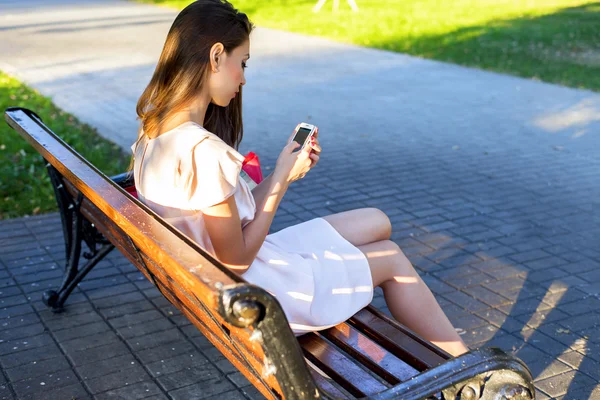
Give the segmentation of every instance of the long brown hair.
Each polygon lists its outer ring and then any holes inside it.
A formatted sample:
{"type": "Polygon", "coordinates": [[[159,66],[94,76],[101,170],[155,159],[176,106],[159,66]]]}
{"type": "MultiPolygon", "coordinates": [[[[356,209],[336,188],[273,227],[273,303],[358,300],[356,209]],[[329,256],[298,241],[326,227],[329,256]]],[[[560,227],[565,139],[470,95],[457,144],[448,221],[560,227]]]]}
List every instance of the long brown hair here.
{"type": "MultiPolygon", "coordinates": [[[[176,112],[188,105],[199,92],[210,71],[209,51],[215,43],[222,43],[227,54],[248,39],[253,27],[247,16],[236,9],[227,0],[197,0],[189,5],[178,14],[169,31],[160,57],[152,78],[137,103],[136,112],[141,123],[137,144],[144,135],[152,139],[159,135],[162,125],[176,112]]],[[[237,149],[243,137],[242,110],[242,94],[241,86],[238,95],[225,107],[209,104],[204,121],[204,128],[217,135],[228,144],[237,149]]]]}

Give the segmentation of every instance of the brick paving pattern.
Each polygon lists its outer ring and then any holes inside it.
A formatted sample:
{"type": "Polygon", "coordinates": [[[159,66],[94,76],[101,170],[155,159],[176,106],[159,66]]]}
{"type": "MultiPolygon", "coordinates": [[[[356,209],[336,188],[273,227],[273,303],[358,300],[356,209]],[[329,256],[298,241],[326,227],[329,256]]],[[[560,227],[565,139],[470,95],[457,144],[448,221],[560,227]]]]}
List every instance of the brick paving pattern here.
{"type": "MultiPolygon", "coordinates": [[[[600,98],[598,94],[419,59],[258,28],[254,35],[244,97],[246,134],[241,151],[257,151],[267,174],[295,123],[304,120],[320,125],[324,156],[316,169],[290,189],[275,219],[273,231],[315,217],[359,207],[379,207],[389,215],[394,227],[393,239],[404,249],[470,346],[497,346],[515,353],[529,365],[535,379],[539,399],[600,399],[600,178],[600,98]]],[[[60,285],[64,258],[63,241],[58,214],[47,215],[0,222],[0,399],[210,398],[227,399],[262,398],[257,392],[116,250],[93,270],[69,298],[66,312],[54,315],[40,301],[42,291],[60,285]]],[[[62,107],[98,128],[99,132],[127,149],[136,134],[134,103],[148,79],[174,11],[113,0],[63,0],[33,1],[0,0],[0,66],[52,97],[62,107]],[[23,4],[36,5],[35,11],[25,10],[23,4]]],[[[386,310],[381,293],[377,292],[373,304],[386,310]]]]}

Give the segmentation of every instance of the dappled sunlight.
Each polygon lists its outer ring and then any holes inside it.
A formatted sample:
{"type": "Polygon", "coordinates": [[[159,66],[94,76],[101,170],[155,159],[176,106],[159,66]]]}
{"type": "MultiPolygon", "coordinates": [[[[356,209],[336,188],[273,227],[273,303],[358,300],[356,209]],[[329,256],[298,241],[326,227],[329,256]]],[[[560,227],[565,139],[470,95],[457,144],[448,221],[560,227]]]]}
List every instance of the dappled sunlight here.
{"type": "Polygon", "coordinates": [[[268,264],[275,265],[288,266],[289,264],[289,263],[283,260],[277,259],[270,259],[268,262],[268,264]]]}
{"type": "Polygon", "coordinates": [[[295,299],[304,301],[308,302],[312,302],[313,298],[313,296],[298,292],[289,291],[285,293],[287,294],[287,295],[295,299]]]}
{"type": "Polygon", "coordinates": [[[337,254],[333,252],[326,250],[325,252],[324,250],[323,258],[326,259],[331,260],[342,261],[347,260],[345,261],[354,260],[361,260],[365,257],[361,254],[337,254]]]}
{"type": "Polygon", "coordinates": [[[528,322],[524,326],[522,333],[530,327],[534,329],[538,329],[545,319],[545,314],[551,312],[560,301],[566,292],[566,291],[556,293],[552,290],[563,285],[557,282],[553,282],[543,298],[535,311],[531,316],[528,322]],[[543,305],[550,303],[546,299],[550,300],[550,296],[552,296],[552,302],[554,302],[550,309],[543,308],[542,309],[543,305]],[[537,318],[539,313],[543,313],[543,317],[537,318]]]}
{"type": "Polygon", "coordinates": [[[366,253],[369,258],[376,258],[393,256],[398,254],[398,251],[392,250],[382,250],[380,251],[370,251],[366,253]]]}
{"type": "Polygon", "coordinates": [[[364,293],[366,293],[371,292],[372,288],[369,286],[356,286],[358,287],[350,288],[336,288],[332,289],[332,294],[336,295],[343,294],[364,293]]]}
{"type": "Polygon", "coordinates": [[[578,129],[572,134],[571,138],[578,138],[588,133],[590,124],[600,122],[600,101],[596,98],[585,99],[574,105],[560,111],[547,112],[533,119],[533,124],[538,127],[543,129],[548,132],[553,133],[557,133],[569,129],[578,129]]]}
{"type": "Polygon", "coordinates": [[[397,276],[393,278],[396,282],[401,283],[410,283],[410,284],[414,283],[418,283],[418,278],[416,277],[407,277],[397,276]]]}

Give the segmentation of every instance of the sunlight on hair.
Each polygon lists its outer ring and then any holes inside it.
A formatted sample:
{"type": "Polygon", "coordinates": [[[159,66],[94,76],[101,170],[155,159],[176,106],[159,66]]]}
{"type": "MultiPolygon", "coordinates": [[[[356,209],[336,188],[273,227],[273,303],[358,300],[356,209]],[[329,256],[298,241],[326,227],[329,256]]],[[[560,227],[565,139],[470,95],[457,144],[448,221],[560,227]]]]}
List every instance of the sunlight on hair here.
{"type": "Polygon", "coordinates": [[[571,128],[581,128],[571,136],[574,138],[581,137],[587,132],[587,126],[592,123],[596,122],[600,122],[600,102],[590,99],[586,99],[566,109],[554,112],[549,112],[534,119],[533,124],[551,133],[556,133],[571,128]]]}

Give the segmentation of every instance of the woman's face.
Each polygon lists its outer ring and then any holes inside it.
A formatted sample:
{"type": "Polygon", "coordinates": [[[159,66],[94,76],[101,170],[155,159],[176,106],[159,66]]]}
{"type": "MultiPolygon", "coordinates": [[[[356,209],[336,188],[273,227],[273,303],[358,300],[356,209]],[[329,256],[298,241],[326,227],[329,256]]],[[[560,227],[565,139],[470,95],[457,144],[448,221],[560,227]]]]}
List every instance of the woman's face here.
{"type": "Polygon", "coordinates": [[[210,92],[211,102],[217,105],[224,107],[228,106],[231,100],[238,94],[240,86],[244,85],[246,82],[244,75],[244,70],[247,62],[250,56],[249,53],[250,42],[247,40],[229,53],[223,52],[219,59],[219,64],[216,72],[211,73],[208,86],[210,92]]]}

